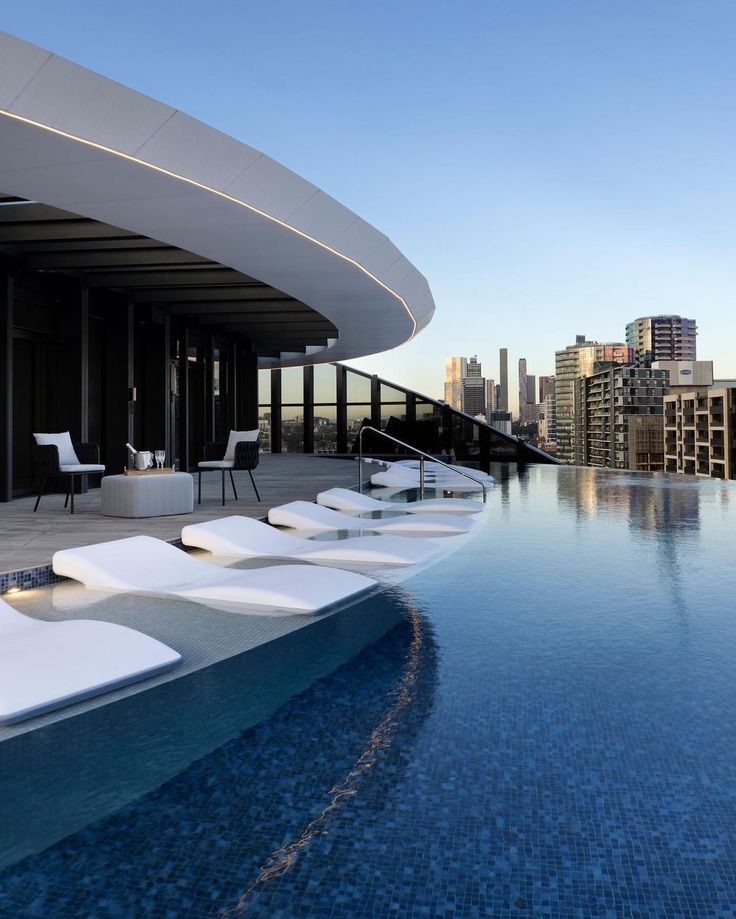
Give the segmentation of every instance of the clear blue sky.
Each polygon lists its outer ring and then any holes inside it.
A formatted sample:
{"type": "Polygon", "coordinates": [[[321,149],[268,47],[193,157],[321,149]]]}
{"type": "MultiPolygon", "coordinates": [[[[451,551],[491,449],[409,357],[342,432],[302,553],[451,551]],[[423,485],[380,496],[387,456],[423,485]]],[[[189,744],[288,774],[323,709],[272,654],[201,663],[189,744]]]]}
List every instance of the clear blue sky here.
{"type": "Polygon", "coordinates": [[[719,376],[736,375],[736,0],[408,0],[341,0],[166,2],[133,0],[5,0],[0,7],[0,26],[192,114],[266,152],[323,188],[388,234],[428,278],[438,306],[435,321],[411,345],[358,362],[358,366],[440,396],[444,356],[478,354],[488,375],[496,375],[498,346],[508,346],[513,374],[517,357],[527,356],[530,374],[553,372],[554,352],[580,333],[603,340],[621,340],[627,320],[654,312],[678,312],[699,320],[699,358],[713,358],[719,376]]]}

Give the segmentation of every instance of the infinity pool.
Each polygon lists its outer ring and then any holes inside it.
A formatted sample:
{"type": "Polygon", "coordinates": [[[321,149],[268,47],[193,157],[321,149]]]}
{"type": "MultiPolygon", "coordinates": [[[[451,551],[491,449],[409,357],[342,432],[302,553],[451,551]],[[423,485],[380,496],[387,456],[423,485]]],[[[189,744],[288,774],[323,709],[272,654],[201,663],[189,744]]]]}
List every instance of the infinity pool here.
{"type": "MultiPolygon", "coordinates": [[[[736,917],[736,486],[716,482],[569,468],[500,466],[492,470],[499,482],[470,542],[422,574],[275,644],[267,654],[235,657],[213,669],[18,738],[12,754],[23,767],[25,785],[49,801],[57,790],[82,807],[107,794],[106,815],[0,872],[0,915],[58,917],[528,917],[736,917]],[[117,807],[114,793],[126,774],[165,760],[168,779],[117,807]]],[[[8,852],[40,814],[26,814],[7,799],[0,813],[0,841],[8,852]]]]}

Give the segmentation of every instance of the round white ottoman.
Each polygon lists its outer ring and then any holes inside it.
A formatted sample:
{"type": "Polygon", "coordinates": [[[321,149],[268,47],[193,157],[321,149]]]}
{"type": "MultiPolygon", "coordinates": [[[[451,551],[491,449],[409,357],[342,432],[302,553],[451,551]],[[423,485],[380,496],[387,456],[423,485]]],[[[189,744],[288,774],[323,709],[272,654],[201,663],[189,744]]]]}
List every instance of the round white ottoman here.
{"type": "Polygon", "coordinates": [[[191,513],[193,509],[193,477],[187,473],[178,472],[165,474],[137,476],[115,475],[103,477],[101,488],[101,513],[106,516],[137,518],[191,513]]]}

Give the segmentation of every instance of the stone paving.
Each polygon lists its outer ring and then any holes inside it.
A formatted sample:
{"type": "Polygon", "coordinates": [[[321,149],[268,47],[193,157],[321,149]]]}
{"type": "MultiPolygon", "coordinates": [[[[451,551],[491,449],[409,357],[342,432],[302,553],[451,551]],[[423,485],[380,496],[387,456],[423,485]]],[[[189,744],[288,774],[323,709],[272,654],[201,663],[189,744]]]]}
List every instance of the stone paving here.
{"type": "Polygon", "coordinates": [[[271,507],[297,499],[313,500],[319,491],[336,486],[351,487],[357,484],[357,465],[354,461],[299,454],[263,454],[254,475],[262,499],[260,503],[256,499],[247,472],[234,472],[239,499],[235,501],[228,481],[226,492],[226,506],[222,508],[220,475],[211,473],[204,476],[202,505],[197,505],[196,476],[194,514],[164,517],[131,519],[105,517],[100,514],[100,491],[96,488],[75,498],[75,515],[64,510],[64,495],[45,495],[37,512],[33,513],[34,497],[25,497],[0,506],[0,574],[49,564],[54,550],[136,535],[141,533],[169,540],[177,538],[185,524],[203,521],[230,514],[240,514],[253,517],[264,517],[271,507]]]}

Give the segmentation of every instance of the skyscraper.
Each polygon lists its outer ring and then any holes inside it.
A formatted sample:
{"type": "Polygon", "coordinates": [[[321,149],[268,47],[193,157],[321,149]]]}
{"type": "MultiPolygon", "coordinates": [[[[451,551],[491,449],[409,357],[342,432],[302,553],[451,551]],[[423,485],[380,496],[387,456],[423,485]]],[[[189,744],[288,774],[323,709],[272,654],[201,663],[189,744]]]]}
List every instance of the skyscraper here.
{"type": "Polygon", "coordinates": [[[518,419],[521,424],[528,424],[534,422],[538,419],[538,410],[536,402],[536,376],[527,374],[527,362],[525,358],[520,358],[518,363],[519,385],[519,410],[518,419]]]}
{"type": "Polygon", "coordinates": [[[635,349],[635,362],[637,366],[649,367],[655,361],[696,360],[696,342],[697,328],[695,320],[687,319],[677,315],[659,315],[647,317],[641,317],[626,325],[626,343],[635,349]]]}
{"type": "Polygon", "coordinates": [[[539,376],[539,402],[544,403],[547,395],[551,392],[554,393],[554,383],[555,379],[554,374],[550,376],[539,376]]]}
{"type": "Polygon", "coordinates": [[[458,410],[462,410],[462,380],[467,374],[467,358],[456,356],[446,358],[445,363],[445,377],[444,400],[446,404],[458,410]]]}
{"type": "Polygon", "coordinates": [[[496,392],[497,388],[494,379],[486,379],[486,415],[488,419],[490,413],[496,409],[496,392]]]}
{"type": "Polygon", "coordinates": [[[589,376],[594,370],[597,362],[628,364],[633,363],[634,350],[623,343],[603,343],[587,341],[585,335],[577,335],[575,344],[556,352],[556,382],[555,387],[557,454],[559,459],[569,463],[574,462],[574,390],[575,380],[582,376],[589,376]]]}
{"type": "Polygon", "coordinates": [[[525,408],[527,401],[527,362],[525,358],[518,359],[518,367],[519,413],[518,417],[520,422],[524,424],[525,418],[525,408]]]}
{"type": "Polygon", "coordinates": [[[509,408],[508,375],[508,348],[501,348],[499,351],[499,366],[500,370],[499,374],[500,380],[499,384],[500,388],[500,395],[497,408],[501,411],[508,412],[509,408]]]}
{"type": "Polygon", "coordinates": [[[474,416],[485,413],[485,398],[486,382],[482,375],[482,367],[476,356],[472,356],[466,363],[466,372],[462,382],[462,410],[467,414],[474,416]]]}

